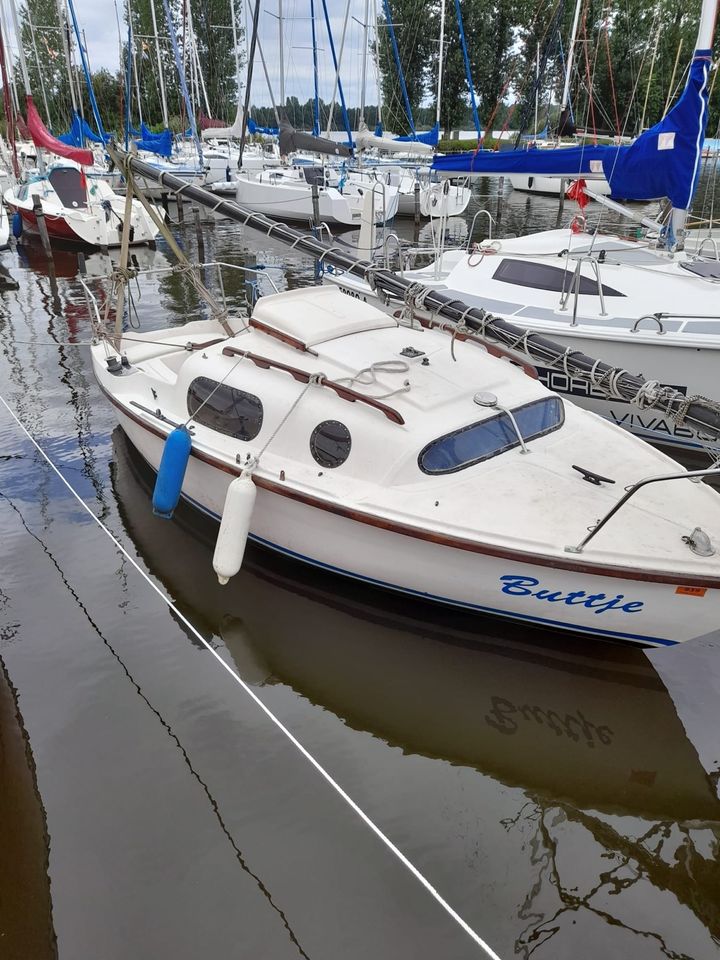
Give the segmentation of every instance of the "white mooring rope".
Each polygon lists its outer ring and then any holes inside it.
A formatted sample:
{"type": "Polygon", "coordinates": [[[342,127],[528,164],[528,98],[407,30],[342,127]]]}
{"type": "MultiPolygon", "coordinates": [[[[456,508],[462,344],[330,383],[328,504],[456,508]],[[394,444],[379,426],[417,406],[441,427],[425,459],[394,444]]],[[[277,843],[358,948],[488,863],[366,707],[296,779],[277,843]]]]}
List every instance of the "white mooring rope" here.
{"type": "Polygon", "coordinates": [[[441,895],[431,883],[335,780],[317,759],[313,756],[232,667],[225,662],[220,655],[173,603],[142,569],[109,529],[94,513],[55,465],[9,405],[1,394],[0,401],[17,424],[46,462],[83,508],[175,615],[180,620],[280,731],[392,853],[425,888],[446,912],[485,953],[492,960],[502,960],[499,956],[441,895]]]}

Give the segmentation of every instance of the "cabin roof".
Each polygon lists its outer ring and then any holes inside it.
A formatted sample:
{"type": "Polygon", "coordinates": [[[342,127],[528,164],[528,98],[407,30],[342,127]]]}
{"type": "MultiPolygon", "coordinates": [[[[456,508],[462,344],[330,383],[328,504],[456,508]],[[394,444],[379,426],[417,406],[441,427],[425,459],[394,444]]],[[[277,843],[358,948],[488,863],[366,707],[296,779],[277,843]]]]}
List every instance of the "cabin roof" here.
{"type": "Polygon", "coordinates": [[[310,292],[307,287],[263,297],[257,303],[253,312],[253,319],[309,347],[331,340],[367,331],[398,327],[397,322],[376,308],[359,299],[348,296],[335,287],[327,286],[314,288],[310,292]]]}

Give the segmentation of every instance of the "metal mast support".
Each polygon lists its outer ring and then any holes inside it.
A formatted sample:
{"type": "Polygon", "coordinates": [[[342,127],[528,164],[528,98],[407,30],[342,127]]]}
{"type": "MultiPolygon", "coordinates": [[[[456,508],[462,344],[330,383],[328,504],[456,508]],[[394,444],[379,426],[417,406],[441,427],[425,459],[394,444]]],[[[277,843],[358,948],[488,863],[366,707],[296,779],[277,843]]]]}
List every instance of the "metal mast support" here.
{"type": "Polygon", "coordinates": [[[436,123],[439,128],[441,116],[441,100],[443,72],[444,54],[445,16],[446,12],[445,5],[446,0],[440,0],[441,4],[440,11],[440,31],[439,44],[438,67],[437,93],[436,110],[436,123]]]}

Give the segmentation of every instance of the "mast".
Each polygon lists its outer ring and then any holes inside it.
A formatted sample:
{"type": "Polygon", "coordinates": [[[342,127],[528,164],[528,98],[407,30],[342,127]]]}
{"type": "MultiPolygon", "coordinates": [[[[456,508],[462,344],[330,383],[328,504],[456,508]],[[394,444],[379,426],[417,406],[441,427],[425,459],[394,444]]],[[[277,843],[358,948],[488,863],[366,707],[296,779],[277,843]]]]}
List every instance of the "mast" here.
{"type": "Polygon", "coordinates": [[[282,0],[278,0],[278,19],[279,41],[280,77],[280,108],[284,115],[286,105],[285,90],[284,56],[283,37],[284,32],[283,13],[283,7],[282,0]]]}
{"type": "MultiPolygon", "coordinates": [[[[344,123],[348,137],[348,144],[352,147],[352,137],[342,83],[339,76],[339,66],[336,54],[327,5],[327,0],[322,0],[323,10],[334,67],[336,72],[337,88],[339,93],[344,123]]],[[[332,118],[332,109],[328,121],[328,131],[329,131],[332,118]]]]}
{"type": "Polygon", "coordinates": [[[539,98],[540,76],[540,46],[538,43],[536,50],[536,76],[535,99],[534,135],[536,138],[538,133],[539,111],[539,98]]]}
{"type": "Polygon", "coordinates": [[[566,68],[566,73],[560,107],[560,114],[562,115],[563,110],[567,107],[569,98],[569,91],[571,79],[574,55],[574,51],[579,21],[580,11],[583,0],[576,0],[574,15],[568,51],[568,56],[566,68]]]}
{"type": "Polygon", "coordinates": [[[473,117],[476,128],[478,139],[482,138],[482,133],[477,108],[470,64],[467,48],[462,15],[460,4],[460,0],[455,0],[456,14],[467,81],[471,102],[473,117]]]}
{"type": "Polygon", "coordinates": [[[377,5],[374,1],[372,5],[373,16],[374,38],[373,47],[374,61],[376,74],[377,96],[377,127],[382,128],[382,84],[379,61],[378,25],[377,14],[377,5]]]}
{"type": "Polygon", "coordinates": [[[363,122],[365,118],[366,87],[367,71],[367,61],[369,53],[368,45],[369,25],[369,0],[365,0],[363,24],[364,31],[363,36],[362,61],[361,86],[361,93],[360,114],[363,122]]]}
{"type": "Polygon", "coordinates": [[[232,23],[233,46],[236,72],[236,117],[234,126],[236,126],[239,119],[241,120],[240,113],[241,71],[240,58],[237,31],[237,25],[235,5],[234,0],[230,0],[230,8],[232,23]]]}
{"type": "Polygon", "coordinates": [[[311,26],[313,61],[313,80],[314,90],[313,113],[313,133],[316,137],[320,135],[319,83],[318,80],[318,64],[317,49],[316,28],[314,0],[310,0],[311,26]]]}
{"type": "Polygon", "coordinates": [[[10,35],[5,10],[5,4],[0,2],[0,23],[2,27],[2,31],[6,40],[6,63],[15,114],[17,117],[20,113],[19,102],[12,55],[10,47],[10,35]]]}
{"type": "MultiPolygon", "coordinates": [[[[243,122],[239,148],[238,169],[242,168],[243,153],[246,140],[247,123],[249,114],[253,67],[256,46],[260,5],[260,0],[255,0],[255,7],[253,15],[252,28],[250,47],[248,55],[248,64],[245,91],[243,114],[243,122]]],[[[167,4],[167,0],[163,1],[167,4]]]]}
{"type": "Polygon", "coordinates": [[[158,64],[158,73],[164,128],[169,130],[169,120],[163,72],[159,39],[156,16],[155,0],[150,0],[150,6],[155,43],[157,64],[158,64]]]}
{"type": "Polygon", "coordinates": [[[97,126],[98,133],[102,138],[105,132],[103,126],[93,88],[88,64],[86,52],[83,46],[81,35],[72,0],[68,0],[68,5],[79,50],[81,62],[85,76],[87,89],[90,102],[95,122],[97,126]]]}
{"type": "Polygon", "coordinates": [[[64,5],[63,0],[57,0],[57,8],[59,20],[67,72],[73,113],[79,115],[77,99],[73,77],[68,36],[68,27],[66,10],[64,5]]]}
{"type": "Polygon", "coordinates": [[[658,27],[655,38],[648,79],[644,102],[640,122],[639,133],[642,133],[644,125],[647,108],[656,58],[661,30],[661,24],[658,20],[658,27]]]}
{"type": "MultiPolygon", "coordinates": [[[[345,42],[350,10],[351,0],[347,0],[343,25],[339,54],[335,64],[336,69],[334,85],[327,125],[326,136],[329,136],[331,128],[332,120],[337,94],[345,42]]],[[[347,118],[347,114],[343,97],[343,114],[348,130],[349,141],[351,146],[352,139],[347,118]]]]}
{"type": "Polygon", "coordinates": [[[439,46],[438,69],[437,91],[436,112],[436,123],[439,128],[441,116],[441,98],[443,73],[444,51],[445,17],[446,12],[445,7],[445,0],[440,0],[440,29],[439,46]]]}
{"type": "Polygon", "coordinates": [[[35,30],[30,9],[28,5],[27,12],[28,22],[31,36],[31,40],[38,76],[48,129],[51,129],[51,123],[50,114],[44,81],[37,47],[35,30]]]}
{"type": "Polygon", "coordinates": [[[393,54],[400,82],[407,117],[413,139],[416,139],[416,133],[412,111],[400,58],[389,2],[389,0],[383,0],[384,10],[390,37],[393,54]]]}

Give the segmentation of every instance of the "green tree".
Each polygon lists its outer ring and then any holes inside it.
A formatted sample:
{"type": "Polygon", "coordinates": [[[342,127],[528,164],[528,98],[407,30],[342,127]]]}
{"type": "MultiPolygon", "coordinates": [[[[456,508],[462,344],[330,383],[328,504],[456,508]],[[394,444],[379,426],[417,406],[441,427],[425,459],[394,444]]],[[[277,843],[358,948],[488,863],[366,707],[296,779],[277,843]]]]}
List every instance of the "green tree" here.
{"type": "MultiPolygon", "coordinates": [[[[428,4],[423,0],[388,0],[389,7],[396,36],[400,61],[404,75],[412,112],[416,113],[426,93],[429,81],[429,65],[433,55],[433,37],[438,38],[428,27],[429,19],[428,4]]],[[[384,117],[384,124],[389,128],[404,132],[408,130],[408,122],[402,95],[400,82],[391,44],[390,33],[385,16],[378,18],[378,52],[380,68],[384,117]]]]}

